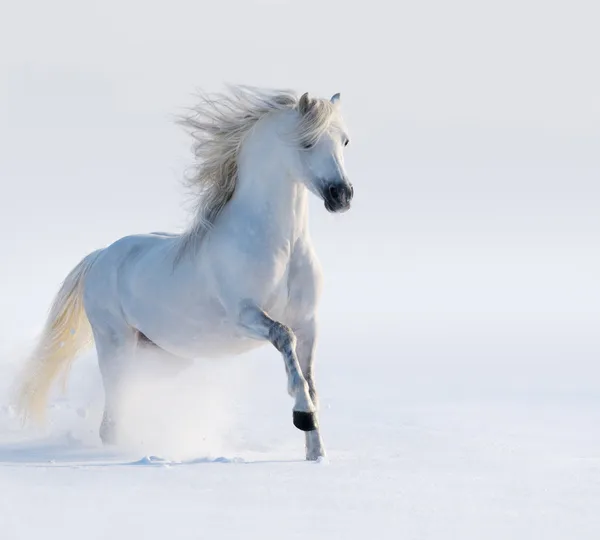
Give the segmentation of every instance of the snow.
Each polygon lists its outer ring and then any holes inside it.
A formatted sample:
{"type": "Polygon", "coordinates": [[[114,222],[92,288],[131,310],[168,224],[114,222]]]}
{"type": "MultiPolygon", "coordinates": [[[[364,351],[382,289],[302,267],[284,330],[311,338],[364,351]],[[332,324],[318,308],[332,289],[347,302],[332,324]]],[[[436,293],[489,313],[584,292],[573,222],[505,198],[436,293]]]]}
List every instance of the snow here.
{"type": "MultiPolygon", "coordinates": [[[[101,446],[96,435],[102,401],[93,353],[85,356],[75,368],[67,396],[55,395],[47,432],[22,431],[5,406],[0,417],[0,518],[4,538],[129,538],[301,538],[308,534],[315,538],[397,538],[596,538],[600,528],[597,500],[600,495],[600,412],[597,395],[586,397],[540,391],[506,394],[507,382],[477,372],[479,387],[486,395],[466,389],[459,380],[468,368],[461,364],[442,372],[411,368],[404,359],[392,364],[372,356],[367,370],[361,356],[368,353],[367,344],[351,350],[336,332],[320,346],[319,378],[322,397],[322,428],[329,453],[327,461],[315,464],[303,461],[303,437],[291,424],[291,401],[285,392],[285,376],[276,354],[266,349],[238,359],[195,367],[183,377],[142,381],[135,393],[138,411],[130,410],[131,428],[130,447],[109,450],[101,446]]],[[[2,381],[9,381],[15,366],[3,366],[2,381]]]]}

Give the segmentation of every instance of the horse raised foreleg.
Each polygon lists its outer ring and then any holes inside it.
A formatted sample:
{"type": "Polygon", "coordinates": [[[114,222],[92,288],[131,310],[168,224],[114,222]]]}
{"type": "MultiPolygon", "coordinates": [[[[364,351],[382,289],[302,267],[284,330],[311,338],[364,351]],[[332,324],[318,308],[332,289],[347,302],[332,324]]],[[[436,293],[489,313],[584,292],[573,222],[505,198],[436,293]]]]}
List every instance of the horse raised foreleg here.
{"type": "Polygon", "coordinates": [[[250,336],[270,341],[277,350],[281,353],[284,360],[288,377],[288,388],[295,401],[293,412],[293,423],[300,430],[309,432],[317,429],[316,410],[309,393],[309,386],[303,375],[296,353],[296,337],[290,328],[272,319],[261,309],[251,304],[246,303],[239,312],[239,324],[250,336]]]}

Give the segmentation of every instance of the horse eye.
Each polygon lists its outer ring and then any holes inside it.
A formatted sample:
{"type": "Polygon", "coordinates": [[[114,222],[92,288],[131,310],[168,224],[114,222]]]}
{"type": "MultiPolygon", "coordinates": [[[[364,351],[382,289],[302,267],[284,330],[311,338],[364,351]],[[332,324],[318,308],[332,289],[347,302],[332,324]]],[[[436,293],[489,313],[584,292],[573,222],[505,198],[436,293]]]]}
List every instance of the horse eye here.
{"type": "Polygon", "coordinates": [[[312,149],[314,147],[314,143],[302,143],[302,147],[306,150],[312,149]]]}

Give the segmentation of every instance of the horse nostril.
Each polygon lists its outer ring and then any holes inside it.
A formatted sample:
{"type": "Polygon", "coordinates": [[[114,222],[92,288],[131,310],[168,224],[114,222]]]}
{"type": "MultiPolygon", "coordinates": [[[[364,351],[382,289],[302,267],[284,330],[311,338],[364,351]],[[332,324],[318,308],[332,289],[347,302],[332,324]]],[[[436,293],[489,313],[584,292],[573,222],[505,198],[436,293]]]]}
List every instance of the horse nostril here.
{"type": "Polygon", "coordinates": [[[340,192],[338,188],[334,185],[330,185],[332,186],[329,186],[329,193],[331,198],[336,201],[339,199],[340,192]]]}
{"type": "Polygon", "coordinates": [[[354,188],[352,184],[350,186],[350,198],[353,198],[354,194],[354,188]]]}

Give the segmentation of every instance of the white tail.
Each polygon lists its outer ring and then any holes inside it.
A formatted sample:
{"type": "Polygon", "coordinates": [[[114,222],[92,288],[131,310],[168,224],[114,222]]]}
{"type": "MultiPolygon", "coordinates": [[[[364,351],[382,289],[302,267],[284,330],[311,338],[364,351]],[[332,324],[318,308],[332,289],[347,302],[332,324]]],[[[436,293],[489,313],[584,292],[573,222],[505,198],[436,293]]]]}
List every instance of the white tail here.
{"type": "Polygon", "coordinates": [[[83,287],[86,274],[100,252],[99,250],[85,257],[67,276],[54,300],[42,335],[36,348],[28,360],[18,394],[17,405],[24,421],[29,419],[41,424],[45,419],[46,406],[52,385],[59,375],[63,374],[63,386],[65,386],[70,367],[77,354],[93,342],[91,328],[84,311],[83,302],[83,287]]]}

